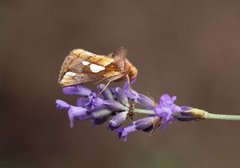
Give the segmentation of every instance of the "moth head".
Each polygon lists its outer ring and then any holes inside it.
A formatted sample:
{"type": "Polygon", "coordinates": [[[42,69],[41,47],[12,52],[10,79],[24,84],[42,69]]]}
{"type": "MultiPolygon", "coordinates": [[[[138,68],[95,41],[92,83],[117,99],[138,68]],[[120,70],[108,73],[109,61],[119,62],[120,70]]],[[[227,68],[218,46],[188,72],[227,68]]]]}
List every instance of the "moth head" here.
{"type": "Polygon", "coordinates": [[[116,51],[114,55],[114,59],[117,64],[119,69],[126,72],[125,73],[126,75],[127,73],[131,81],[135,79],[136,79],[138,72],[137,68],[134,66],[132,64],[127,58],[127,50],[124,48],[122,47],[116,51]]]}

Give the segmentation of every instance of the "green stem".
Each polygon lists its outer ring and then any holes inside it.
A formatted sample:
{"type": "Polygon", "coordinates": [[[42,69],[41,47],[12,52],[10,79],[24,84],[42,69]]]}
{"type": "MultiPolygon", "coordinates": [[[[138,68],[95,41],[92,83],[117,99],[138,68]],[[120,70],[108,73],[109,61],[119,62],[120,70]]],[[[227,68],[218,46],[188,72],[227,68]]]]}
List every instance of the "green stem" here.
{"type": "Polygon", "coordinates": [[[240,121],[240,115],[231,115],[217,114],[207,113],[205,118],[208,119],[223,120],[229,120],[240,121]]]}
{"type": "Polygon", "coordinates": [[[152,110],[141,109],[135,108],[134,111],[135,113],[146,114],[150,114],[148,115],[154,114],[156,113],[152,110]]]}

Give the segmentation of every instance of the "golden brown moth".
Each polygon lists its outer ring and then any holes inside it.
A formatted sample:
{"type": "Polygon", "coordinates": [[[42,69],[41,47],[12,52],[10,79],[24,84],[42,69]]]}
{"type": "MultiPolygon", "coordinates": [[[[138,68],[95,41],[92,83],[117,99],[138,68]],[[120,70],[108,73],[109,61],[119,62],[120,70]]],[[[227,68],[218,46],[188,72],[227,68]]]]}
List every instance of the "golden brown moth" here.
{"type": "Polygon", "coordinates": [[[123,48],[119,48],[115,53],[107,55],[108,56],[102,55],[98,55],[87,51],[82,49],[73,49],[70,53],[65,59],[62,65],[59,76],[58,82],[63,86],[67,86],[79,84],[89,82],[96,82],[98,83],[103,81],[107,81],[107,86],[113,81],[119,81],[127,78],[129,82],[135,79],[137,75],[137,70],[127,58],[127,50],[123,48]]]}

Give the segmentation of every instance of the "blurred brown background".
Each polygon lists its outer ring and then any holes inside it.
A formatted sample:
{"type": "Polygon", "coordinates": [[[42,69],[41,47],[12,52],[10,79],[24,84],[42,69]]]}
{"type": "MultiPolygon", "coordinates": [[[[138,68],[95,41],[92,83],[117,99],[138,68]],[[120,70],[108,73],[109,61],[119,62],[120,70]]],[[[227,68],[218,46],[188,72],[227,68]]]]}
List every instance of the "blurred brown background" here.
{"type": "Polygon", "coordinates": [[[99,54],[109,53],[122,46],[126,47],[129,51],[129,58],[138,68],[140,72],[135,88],[142,93],[149,94],[157,100],[161,94],[166,92],[178,96],[177,104],[202,108],[214,113],[240,114],[240,74],[240,1],[222,1],[201,0],[195,1],[164,0],[154,1],[114,1],[110,0],[102,1],[93,0],[85,1],[76,0],[46,1],[27,0],[15,1],[1,0],[0,9],[0,154],[0,167],[6,168],[29,167],[67,168],[88,167],[96,167],[100,168],[111,167],[120,168],[125,167],[140,168],[151,167],[179,168],[228,167],[239,167],[240,144],[240,123],[227,121],[209,121],[186,123],[175,123],[162,133],[158,129],[152,137],[140,132],[130,135],[127,143],[120,141],[115,134],[106,130],[105,126],[93,128],[90,122],[84,122],[76,123],[74,128],[70,129],[66,113],[55,110],[55,99],[60,98],[73,102],[74,100],[62,94],[61,89],[57,83],[58,73],[64,57],[74,48],[83,48],[99,54]]]}

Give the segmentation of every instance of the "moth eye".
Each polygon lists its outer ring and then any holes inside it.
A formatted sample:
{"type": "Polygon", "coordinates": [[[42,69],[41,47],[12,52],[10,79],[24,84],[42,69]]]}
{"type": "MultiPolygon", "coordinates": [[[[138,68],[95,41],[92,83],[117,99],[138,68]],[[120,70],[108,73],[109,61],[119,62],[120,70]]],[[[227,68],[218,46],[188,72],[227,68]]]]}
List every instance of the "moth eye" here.
{"type": "Polygon", "coordinates": [[[81,61],[82,65],[86,66],[90,64],[88,61],[82,61],[82,63],[81,61]]]}
{"type": "Polygon", "coordinates": [[[105,70],[105,67],[94,64],[92,64],[90,65],[90,69],[93,73],[97,73],[101,71],[105,70]]]}

